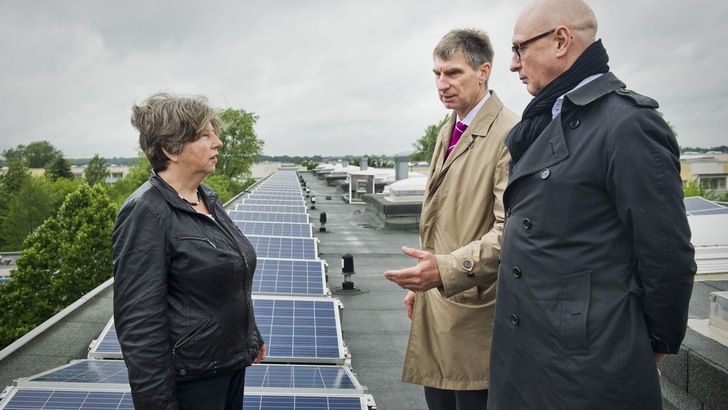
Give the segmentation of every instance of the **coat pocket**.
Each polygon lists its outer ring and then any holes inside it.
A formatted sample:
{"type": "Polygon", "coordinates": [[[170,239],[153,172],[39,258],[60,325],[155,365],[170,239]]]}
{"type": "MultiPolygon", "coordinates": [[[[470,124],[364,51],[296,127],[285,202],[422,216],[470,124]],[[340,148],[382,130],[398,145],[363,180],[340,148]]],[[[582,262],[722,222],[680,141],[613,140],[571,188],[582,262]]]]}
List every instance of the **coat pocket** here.
{"type": "Polygon", "coordinates": [[[583,354],[588,352],[589,341],[588,339],[587,324],[590,301],[591,273],[587,271],[563,276],[563,287],[561,319],[561,327],[562,345],[566,354],[583,354]]]}
{"type": "Polygon", "coordinates": [[[200,334],[205,327],[212,321],[212,317],[208,315],[185,333],[174,344],[172,348],[172,357],[176,358],[178,350],[182,348],[195,338],[199,334],[200,334]]]}

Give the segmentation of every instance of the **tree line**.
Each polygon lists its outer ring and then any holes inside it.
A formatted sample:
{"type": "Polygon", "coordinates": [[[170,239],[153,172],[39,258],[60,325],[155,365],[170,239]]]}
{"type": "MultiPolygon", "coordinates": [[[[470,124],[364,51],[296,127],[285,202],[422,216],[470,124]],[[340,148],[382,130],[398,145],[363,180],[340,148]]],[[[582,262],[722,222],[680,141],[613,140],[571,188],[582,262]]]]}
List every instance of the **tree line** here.
{"type": "MultiPolygon", "coordinates": [[[[2,151],[2,158],[7,167],[0,176],[0,251],[22,251],[9,282],[0,285],[0,349],[5,347],[102,283],[113,276],[111,239],[115,215],[123,201],[150,177],[152,167],[142,153],[130,165],[129,174],[112,184],[105,181],[108,174],[107,161],[98,155],[87,161],[82,178],[74,178],[71,169],[71,162],[64,158],[62,152],[47,141],[38,141],[2,151]],[[40,176],[31,176],[29,168],[43,168],[46,172],[40,176]]],[[[203,181],[217,191],[223,203],[253,184],[250,171],[253,163],[257,162],[265,142],[257,137],[254,127],[258,117],[241,109],[228,109],[220,113],[227,126],[219,136],[226,149],[220,152],[215,172],[203,181]]]]}

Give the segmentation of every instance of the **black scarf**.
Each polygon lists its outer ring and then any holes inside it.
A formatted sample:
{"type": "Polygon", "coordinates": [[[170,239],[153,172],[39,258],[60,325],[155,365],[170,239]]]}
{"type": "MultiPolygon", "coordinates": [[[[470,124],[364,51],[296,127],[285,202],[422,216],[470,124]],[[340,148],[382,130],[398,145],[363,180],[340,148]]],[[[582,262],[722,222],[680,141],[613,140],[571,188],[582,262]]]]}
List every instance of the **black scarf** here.
{"type": "Polygon", "coordinates": [[[608,63],[609,59],[601,40],[597,40],[586,49],[570,68],[550,83],[528,104],[523,113],[521,121],[512,128],[506,141],[512,158],[512,166],[516,163],[552,120],[552,108],[558,97],[570,91],[586,78],[592,75],[609,71],[608,63]]]}

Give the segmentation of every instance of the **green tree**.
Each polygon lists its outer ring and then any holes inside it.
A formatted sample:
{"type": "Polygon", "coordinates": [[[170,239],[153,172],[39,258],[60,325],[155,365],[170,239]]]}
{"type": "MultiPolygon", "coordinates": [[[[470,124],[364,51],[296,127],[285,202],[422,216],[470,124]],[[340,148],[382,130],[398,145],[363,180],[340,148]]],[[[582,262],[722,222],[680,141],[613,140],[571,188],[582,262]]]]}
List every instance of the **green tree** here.
{"type": "Polygon", "coordinates": [[[296,162],[297,165],[301,165],[305,167],[306,167],[307,170],[312,170],[319,166],[319,163],[317,162],[312,161],[308,160],[300,160],[296,162]]]}
{"type": "Polygon", "coordinates": [[[4,173],[0,173],[0,250],[7,251],[6,245],[10,241],[3,232],[3,227],[8,219],[11,208],[11,204],[18,193],[24,185],[30,181],[31,176],[23,160],[16,157],[11,156],[8,167],[4,173]]]}
{"type": "Polygon", "coordinates": [[[394,163],[391,158],[387,158],[383,156],[369,155],[365,155],[362,157],[356,158],[351,161],[351,164],[355,166],[361,166],[361,158],[365,157],[369,158],[367,162],[368,167],[379,168],[394,168],[394,163]]]}
{"type": "Polygon", "coordinates": [[[47,141],[36,141],[38,142],[33,142],[26,146],[22,144],[20,144],[15,148],[8,149],[3,151],[2,155],[8,163],[12,161],[23,160],[29,168],[44,168],[53,160],[57,157],[62,155],[61,151],[60,151],[47,141]]]}
{"type": "Polygon", "coordinates": [[[0,348],[4,347],[38,325],[112,276],[111,239],[115,210],[103,188],[99,185],[92,188],[85,184],[66,199],[56,216],[49,218],[31,235],[27,238],[22,256],[17,262],[17,268],[12,273],[12,281],[0,287],[0,343],[0,348]]]}
{"type": "Polygon", "coordinates": [[[51,199],[51,204],[54,211],[60,208],[60,207],[66,199],[68,195],[76,191],[84,182],[80,180],[63,178],[52,181],[46,177],[42,177],[48,181],[51,199]]]}
{"type": "Polygon", "coordinates": [[[53,211],[52,199],[48,179],[35,177],[29,179],[9,201],[7,214],[0,226],[0,231],[4,242],[1,249],[5,251],[16,251],[22,249],[23,241],[51,215],[53,211]]]}
{"type": "Polygon", "coordinates": [[[410,159],[412,161],[423,161],[427,162],[431,161],[433,154],[437,137],[442,127],[447,124],[451,116],[448,113],[439,123],[428,126],[425,130],[425,135],[416,141],[413,145],[415,151],[411,154],[410,159]]]}
{"type": "Polygon", "coordinates": [[[720,196],[716,194],[715,190],[710,189],[706,183],[700,183],[697,179],[693,179],[684,185],[684,193],[685,197],[701,196],[702,197],[709,200],[719,200],[720,196]]]}
{"type": "Polygon", "coordinates": [[[53,181],[62,178],[72,179],[73,175],[70,164],[66,159],[59,155],[48,163],[45,168],[45,175],[53,181]]]}
{"type": "Polygon", "coordinates": [[[223,147],[219,153],[216,171],[232,180],[241,179],[248,177],[252,166],[260,157],[265,142],[258,138],[254,130],[254,126],[258,118],[254,113],[249,113],[242,109],[230,109],[224,110],[220,115],[226,126],[219,137],[223,143],[223,147]]]}
{"type": "Polygon", "coordinates": [[[96,154],[92,159],[88,162],[84,171],[84,177],[87,183],[91,186],[93,186],[98,183],[103,183],[106,179],[109,174],[105,159],[96,154]]]}
{"type": "Polygon", "coordinates": [[[5,165],[13,161],[18,162],[25,162],[25,155],[24,157],[25,150],[25,146],[21,144],[16,147],[17,148],[13,148],[7,149],[2,151],[2,156],[5,161],[5,165]]]}
{"type": "Polygon", "coordinates": [[[237,184],[222,174],[214,173],[209,175],[205,178],[204,183],[216,191],[222,203],[228,202],[232,198],[243,189],[238,190],[237,184]]]}
{"type": "Polygon", "coordinates": [[[0,183],[3,193],[7,195],[16,193],[31,177],[31,176],[24,160],[15,158],[8,160],[8,168],[6,172],[0,176],[0,183]]]}
{"type": "Polygon", "coordinates": [[[109,195],[113,203],[117,204],[117,208],[122,204],[124,200],[140,186],[149,179],[152,171],[151,165],[145,155],[140,153],[135,163],[131,164],[127,175],[113,184],[108,186],[109,195]]]}
{"type": "Polygon", "coordinates": [[[27,161],[30,168],[44,168],[53,161],[62,156],[61,151],[56,148],[50,143],[47,141],[39,141],[28,144],[24,150],[24,157],[27,161]]]}
{"type": "Polygon", "coordinates": [[[30,234],[58,210],[68,195],[76,190],[81,185],[80,181],[65,179],[52,181],[44,176],[39,177],[29,177],[17,193],[9,197],[6,213],[0,221],[0,237],[2,241],[0,245],[0,251],[14,251],[21,250],[25,239],[30,234]]]}

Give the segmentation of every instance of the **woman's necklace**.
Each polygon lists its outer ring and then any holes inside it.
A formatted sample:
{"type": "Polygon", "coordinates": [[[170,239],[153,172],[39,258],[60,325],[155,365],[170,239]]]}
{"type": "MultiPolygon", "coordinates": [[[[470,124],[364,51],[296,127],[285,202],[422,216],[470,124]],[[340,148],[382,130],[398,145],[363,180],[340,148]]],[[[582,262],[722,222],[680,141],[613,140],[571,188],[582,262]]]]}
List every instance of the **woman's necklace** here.
{"type": "Polygon", "coordinates": [[[201,200],[199,191],[196,191],[197,197],[197,201],[195,202],[191,202],[187,200],[187,199],[183,197],[178,193],[178,194],[183,201],[192,206],[197,206],[199,205],[201,200]]]}

